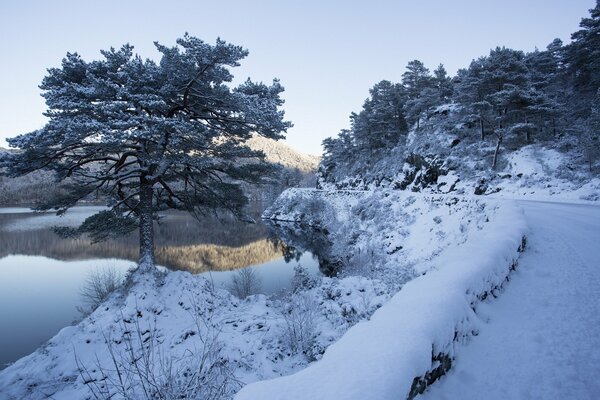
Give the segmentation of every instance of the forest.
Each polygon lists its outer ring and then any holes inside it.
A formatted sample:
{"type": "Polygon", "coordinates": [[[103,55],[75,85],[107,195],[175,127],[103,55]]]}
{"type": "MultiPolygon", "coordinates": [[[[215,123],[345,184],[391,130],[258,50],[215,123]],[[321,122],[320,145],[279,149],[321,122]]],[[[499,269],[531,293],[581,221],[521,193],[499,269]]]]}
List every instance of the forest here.
{"type": "Polygon", "coordinates": [[[458,159],[468,159],[476,161],[469,168],[493,174],[501,165],[503,155],[534,143],[569,155],[573,163],[569,168],[584,168],[597,175],[600,149],[600,2],[581,20],[580,29],[572,34],[572,41],[566,45],[559,39],[553,40],[545,49],[528,52],[497,46],[487,55],[474,59],[468,67],[459,70],[455,76],[449,76],[442,63],[433,72],[418,60],[409,61],[400,83],[383,80],[372,86],[361,110],[350,115],[350,127],[339,132],[337,137],[323,140],[324,155],[319,173],[319,185],[333,184],[339,188],[347,187],[388,186],[403,189],[415,180],[414,170],[424,164],[429,168],[432,181],[448,170],[465,168],[458,159]]]}

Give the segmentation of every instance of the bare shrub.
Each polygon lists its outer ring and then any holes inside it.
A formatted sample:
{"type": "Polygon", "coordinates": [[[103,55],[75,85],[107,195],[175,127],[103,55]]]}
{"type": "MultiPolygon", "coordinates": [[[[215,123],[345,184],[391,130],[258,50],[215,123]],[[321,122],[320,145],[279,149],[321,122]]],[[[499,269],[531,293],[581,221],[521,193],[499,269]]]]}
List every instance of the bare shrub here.
{"type": "Polygon", "coordinates": [[[123,280],[122,276],[115,267],[105,267],[91,270],[88,274],[80,290],[80,295],[86,307],[80,308],[80,311],[84,313],[92,311],[108,298],[109,295],[121,285],[123,280]]]}
{"type": "Polygon", "coordinates": [[[315,349],[316,337],[316,331],[318,312],[318,304],[308,293],[300,293],[293,296],[285,303],[280,311],[285,323],[285,334],[284,339],[291,351],[297,354],[301,353],[305,355],[310,359],[314,359],[320,351],[315,349]]]}
{"type": "Polygon", "coordinates": [[[109,359],[102,362],[97,356],[95,366],[86,366],[76,357],[77,366],[81,377],[95,399],[161,400],[190,399],[217,400],[232,397],[242,386],[232,373],[227,358],[220,353],[221,345],[217,340],[218,332],[210,321],[196,312],[189,313],[194,319],[196,330],[187,334],[194,342],[181,355],[173,355],[168,347],[162,345],[164,339],[155,326],[141,327],[139,320],[135,320],[134,327],[126,326],[122,315],[120,326],[120,332],[117,338],[105,334],[104,339],[109,359]]]}
{"type": "Polygon", "coordinates": [[[260,291],[261,285],[260,279],[257,273],[251,268],[242,268],[234,273],[232,277],[231,282],[228,287],[231,293],[237,297],[243,299],[250,295],[258,293],[260,291]]]}

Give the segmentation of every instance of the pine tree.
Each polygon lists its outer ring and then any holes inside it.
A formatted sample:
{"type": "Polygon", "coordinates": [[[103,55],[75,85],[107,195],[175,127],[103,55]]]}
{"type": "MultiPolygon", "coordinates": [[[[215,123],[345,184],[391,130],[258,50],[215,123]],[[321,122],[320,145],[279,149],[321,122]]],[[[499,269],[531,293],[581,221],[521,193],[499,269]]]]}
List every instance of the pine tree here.
{"type": "Polygon", "coordinates": [[[420,92],[427,87],[432,87],[432,77],[428,68],[426,68],[422,62],[418,60],[413,60],[408,63],[405,71],[402,76],[402,83],[406,90],[409,99],[413,99],[419,96],[420,92]]]}
{"type": "Polygon", "coordinates": [[[439,99],[439,104],[443,104],[448,102],[451,98],[453,93],[453,87],[451,78],[447,74],[447,72],[443,64],[439,64],[437,68],[434,71],[433,84],[438,93],[439,99]]]}
{"type": "Polygon", "coordinates": [[[420,122],[421,114],[427,110],[431,104],[435,94],[430,90],[423,96],[421,96],[424,90],[434,88],[434,81],[428,68],[426,68],[422,62],[418,60],[414,60],[407,63],[406,70],[402,76],[402,83],[406,91],[407,96],[406,109],[407,118],[410,124],[417,123],[417,130],[420,126],[420,122]]]}
{"type": "Polygon", "coordinates": [[[600,157],[600,89],[599,89],[591,105],[591,112],[586,124],[582,143],[590,172],[592,172],[595,161],[600,157]]]}
{"type": "Polygon", "coordinates": [[[140,266],[154,266],[153,222],[159,210],[170,208],[196,213],[224,209],[240,216],[247,200],[240,187],[241,182],[261,183],[272,169],[264,161],[264,154],[250,149],[243,144],[254,133],[278,140],[291,124],[283,120],[280,93],[284,90],[276,79],[270,86],[248,80],[235,88],[228,86],[233,77],[228,67],[237,67],[248,51],[218,39],[213,46],[187,34],[173,47],[155,44],[161,55],[160,63],[134,55],[132,46],[126,45],[118,50],[101,51],[104,59],[86,62],[76,53],[68,53],[60,68],[50,68],[41,85],[48,109],[49,122],[42,129],[7,140],[11,146],[22,150],[3,157],[1,164],[10,176],[18,176],[42,169],[53,171],[58,181],[68,181],[70,190],[68,196],[51,198],[38,209],[55,209],[60,214],[94,193],[101,192],[108,200],[109,209],[87,218],[78,229],[67,233],[87,233],[96,240],[138,229],[140,236],[140,266]]]}
{"type": "Polygon", "coordinates": [[[329,182],[333,182],[351,174],[352,167],[356,160],[355,144],[351,130],[344,129],[339,134],[337,138],[326,138],[323,142],[323,157],[320,164],[318,173],[320,181],[329,182]]]}
{"type": "Polygon", "coordinates": [[[374,85],[370,92],[370,97],[366,99],[363,105],[363,110],[358,114],[351,114],[352,129],[357,146],[363,149],[368,155],[380,149],[385,148],[389,148],[397,145],[400,139],[408,130],[403,110],[406,96],[403,87],[385,80],[374,85]]]}
{"type": "Polygon", "coordinates": [[[590,105],[597,91],[600,87],[600,0],[596,0],[596,7],[590,10],[590,18],[583,18],[580,23],[581,29],[571,35],[572,41],[569,45],[565,46],[564,53],[564,59],[568,76],[572,83],[573,87],[573,101],[570,101],[572,111],[576,117],[586,117],[591,113],[590,105]]]}
{"type": "Polygon", "coordinates": [[[546,138],[556,139],[558,130],[562,124],[560,116],[565,114],[565,101],[566,83],[564,77],[564,69],[562,57],[563,53],[562,40],[556,39],[547,46],[547,50],[543,51],[535,51],[526,55],[525,61],[528,71],[528,81],[530,86],[534,92],[534,96],[537,97],[533,109],[537,119],[536,123],[539,127],[540,132],[546,130],[546,138]]]}

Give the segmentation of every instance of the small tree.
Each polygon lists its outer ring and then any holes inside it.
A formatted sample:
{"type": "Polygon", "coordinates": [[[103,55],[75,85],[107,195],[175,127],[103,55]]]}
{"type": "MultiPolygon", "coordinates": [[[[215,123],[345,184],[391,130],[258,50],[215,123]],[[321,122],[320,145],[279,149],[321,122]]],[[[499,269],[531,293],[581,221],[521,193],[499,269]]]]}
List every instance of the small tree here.
{"type": "Polygon", "coordinates": [[[218,39],[213,46],[187,34],[172,47],[155,44],[162,57],[158,63],[133,54],[133,46],[125,45],[119,50],[101,51],[105,59],[87,62],[77,54],[68,53],[60,68],[50,68],[40,87],[47,104],[49,122],[42,129],[7,140],[11,146],[23,151],[3,155],[0,164],[10,176],[20,176],[36,170],[47,169],[55,173],[57,181],[69,181],[69,195],[49,198],[38,209],[55,209],[59,215],[83,199],[97,193],[104,194],[110,208],[86,219],[77,230],[63,233],[88,233],[95,240],[140,229],[140,266],[154,266],[153,222],[159,210],[170,208],[196,213],[224,208],[240,216],[247,200],[240,187],[241,182],[261,183],[272,168],[264,162],[264,153],[250,149],[243,144],[254,133],[277,140],[292,125],[283,119],[281,92],[283,88],[276,79],[271,86],[249,80],[232,89],[228,84],[234,78],[227,67],[237,67],[248,51],[218,39]]]}

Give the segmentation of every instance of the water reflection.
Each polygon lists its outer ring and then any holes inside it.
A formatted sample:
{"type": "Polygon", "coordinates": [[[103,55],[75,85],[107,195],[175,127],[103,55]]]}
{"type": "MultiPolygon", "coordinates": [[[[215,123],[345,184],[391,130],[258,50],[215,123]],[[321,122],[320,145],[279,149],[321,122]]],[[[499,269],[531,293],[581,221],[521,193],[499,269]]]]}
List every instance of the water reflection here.
{"type": "Polygon", "coordinates": [[[64,327],[69,325],[80,316],[76,308],[80,301],[80,288],[88,273],[95,268],[109,266],[123,273],[135,263],[121,260],[99,259],[65,262],[43,257],[12,255],[0,259],[0,320],[2,324],[0,331],[0,370],[6,364],[30,353],[64,327]]]}
{"type": "Polygon", "coordinates": [[[283,253],[286,260],[297,259],[301,256],[303,252],[309,252],[313,254],[318,258],[319,268],[320,272],[326,276],[336,276],[342,267],[343,263],[341,257],[335,253],[332,242],[330,241],[327,230],[313,229],[307,226],[299,225],[295,223],[284,222],[269,220],[263,221],[269,228],[273,237],[277,237],[287,244],[283,250],[283,253]]]}
{"type": "MultiPolygon", "coordinates": [[[[156,258],[158,264],[174,270],[185,270],[196,273],[212,270],[227,270],[271,261],[281,257],[286,250],[286,245],[271,235],[262,223],[252,224],[241,222],[231,217],[208,217],[198,221],[183,213],[168,213],[155,225],[156,249],[156,258]]],[[[95,207],[76,207],[60,218],[50,213],[33,213],[18,209],[9,214],[10,209],[1,209],[0,216],[0,258],[13,254],[43,256],[65,261],[95,258],[112,258],[137,261],[139,241],[137,231],[118,239],[95,243],[84,237],[78,238],[62,239],[53,232],[52,227],[58,225],[74,226],[99,209],[95,207]]]]}
{"type": "MultiPolygon", "coordinates": [[[[77,306],[81,304],[79,292],[89,270],[112,265],[122,271],[135,265],[138,257],[138,243],[137,232],[120,239],[93,244],[86,238],[62,239],[52,231],[54,225],[75,225],[101,208],[95,207],[75,207],[61,219],[50,213],[33,213],[25,209],[0,209],[0,320],[2,324],[0,331],[0,370],[7,363],[32,352],[42,343],[79,317],[77,306]]],[[[156,255],[158,264],[171,268],[205,274],[217,287],[229,289],[237,269],[250,266],[259,284],[258,293],[273,294],[288,289],[294,274],[294,267],[300,265],[313,275],[318,274],[319,267],[311,254],[288,246],[259,220],[257,224],[243,223],[229,217],[209,218],[198,221],[183,213],[169,213],[156,226],[156,255]]]]}

